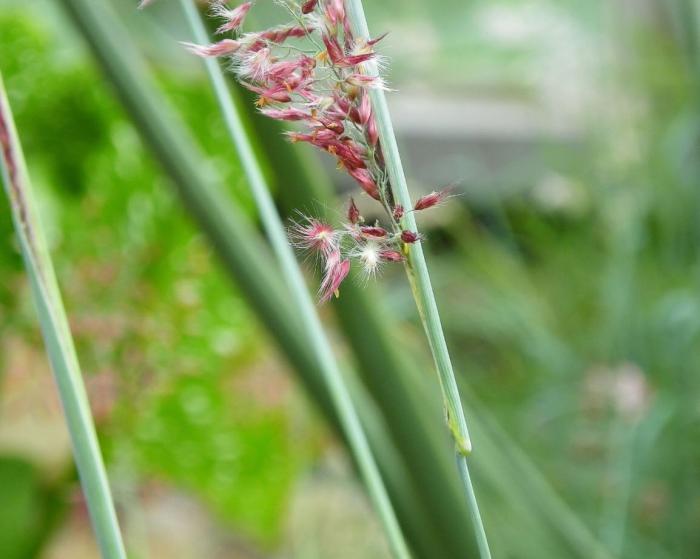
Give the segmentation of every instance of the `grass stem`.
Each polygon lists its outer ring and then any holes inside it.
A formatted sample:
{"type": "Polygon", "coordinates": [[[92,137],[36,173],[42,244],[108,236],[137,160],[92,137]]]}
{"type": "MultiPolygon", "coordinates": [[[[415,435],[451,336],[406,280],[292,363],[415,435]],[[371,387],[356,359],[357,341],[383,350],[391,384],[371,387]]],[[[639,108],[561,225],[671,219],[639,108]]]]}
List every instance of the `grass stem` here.
{"type": "MultiPolygon", "coordinates": [[[[442,327],[421,243],[409,245],[406,264],[406,269],[423,325],[427,336],[438,374],[443,397],[447,424],[454,440],[461,477],[475,527],[475,533],[482,559],[491,559],[489,548],[468,470],[467,457],[472,449],[471,442],[452,365],[442,327]]],[[[394,196],[398,203],[408,210],[413,207],[384,91],[380,88],[372,88],[370,93],[383,153],[394,196]]],[[[347,0],[348,16],[356,36],[367,40],[371,39],[361,0],[347,0]]],[[[404,228],[413,231],[417,230],[413,212],[407,211],[403,219],[404,228]]],[[[378,75],[378,68],[373,60],[365,63],[365,70],[371,75],[378,75]]]]}

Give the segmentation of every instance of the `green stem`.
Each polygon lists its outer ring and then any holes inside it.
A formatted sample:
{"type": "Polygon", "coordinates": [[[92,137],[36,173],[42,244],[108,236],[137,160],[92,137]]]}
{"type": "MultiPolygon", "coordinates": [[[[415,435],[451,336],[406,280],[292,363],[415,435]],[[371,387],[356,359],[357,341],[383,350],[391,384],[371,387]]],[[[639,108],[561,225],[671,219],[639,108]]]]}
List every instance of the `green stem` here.
{"type": "MultiPolygon", "coordinates": [[[[476,536],[482,558],[491,557],[481,518],[468,471],[466,458],[472,450],[469,434],[452,365],[442,327],[421,243],[408,244],[406,269],[438,373],[445,409],[447,424],[454,440],[462,480],[476,530],[476,536]]],[[[402,164],[384,91],[374,87],[370,92],[380,140],[393,193],[397,202],[407,210],[403,220],[404,227],[413,231],[417,230],[414,214],[410,210],[413,206],[402,164]]],[[[347,0],[348,16],[355,35],[366,40],[371,39],[361,0],[347,0]]],[[[378,75],[378,69],[373,60],[365,64],[365,70],[371,75],[378,75]]]]}
{"type": "MultiPolygon", "coordinates": [[[[334,355],[292,249],[288,241],[283,224],[276,210],[273,199],[240,117],[232,99],[219,63],[212,59],[206,59],[205,64],[229,133],[238,153],[268,238],[286,279],[301,321],[311,340],[315,355],[323,371],[333,403],[337,410],[339,419],[375,507],[383,524],[394,556],[408,559],[410,555],[380,474],[334,355]]],[[[180,0],[195,41],[208,44],[209,38],[193,0],[180,0]]]]}
{"type": "Polygon", "coordinates": [[[456,453],[456,460],[459,473],[465,487],[467,501],[472,513],[472,519],[480,555],[483,558],[491,558],[491,554],[477,502],[467,463],[467,458],[464,454],[456,453]]]}
{"type": "Polygon", "coordinates": [[[125,559],[126,555],[83,380],[55,274],[35,205],[26,166],[2,80],[0,75],[0,165],[4,185],[9,199],[16,231],[39,317],[47,351],[58,389],[72,443],[74,456],[95,533],[103,559],[125,559]]]}

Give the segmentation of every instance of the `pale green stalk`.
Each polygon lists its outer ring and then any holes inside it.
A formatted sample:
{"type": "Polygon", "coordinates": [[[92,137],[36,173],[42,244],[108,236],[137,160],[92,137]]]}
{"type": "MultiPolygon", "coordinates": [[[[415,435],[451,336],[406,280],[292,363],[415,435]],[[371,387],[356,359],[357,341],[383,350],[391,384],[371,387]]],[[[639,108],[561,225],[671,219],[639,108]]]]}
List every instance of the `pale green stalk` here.
{"type": "MultiPolygon", "coordinates": [[[[435,363],[443,396],[447,424],[455,442],[458,467],[472,515],[477,541],[482,558],[490,558],[491,555],[468,470],[467,457],[471,453],[472,447],[462,406],[428,271],[421,244],[418,242],[407,246],[406,270],[435,363]]],[[[413,207],[396,140],[384,91],[379,88],[373,88],[369,91],[383,153],[395,200],[407,210],[402,221],[403,228],[413,231],[417,230],[414,214],[409,210],[413,207]]],[[[361,0],[346,0],[348,18],[356,37],[371,40],[361,0]]],[[[366,73],[378,76],[378,69],[374,60],[364,64],[366,73]]]]}
{"type": "MultiPolygon", "coordinates": [[[[387,535],[394,557],[408,559],[410,555],[380,474],[346,385],[317,312],[316,306],[309,292],[293,251],[288,241],[283,224],[276,209],[268,186],[245,130],[242,120],[233,102],[220,66],[214,59],[206,59],[205,64],[224,118],[224,122],[236,148],[267,235],[293,298],[292,303],[296,306],[300,319],[312,342],[313,351],[324,374],[333,403],[336,408],[340,422],[367,488],[387,535]]],[[[209,43],[209,38],[193,0],[180,0],[195,40],[201,44],[209,43]]]]}
{"type": "Polygon", "coordinates": [[[26,166],[0,74],[0,165],[3,181],[10,205],[17,236],[30,282],[48,355],[58,389],[72,443],[74,456],[97,541],[104,559],[125,559],[126,557],[107,478],[76,353],[50,256],[34,201],[26,166]]]}

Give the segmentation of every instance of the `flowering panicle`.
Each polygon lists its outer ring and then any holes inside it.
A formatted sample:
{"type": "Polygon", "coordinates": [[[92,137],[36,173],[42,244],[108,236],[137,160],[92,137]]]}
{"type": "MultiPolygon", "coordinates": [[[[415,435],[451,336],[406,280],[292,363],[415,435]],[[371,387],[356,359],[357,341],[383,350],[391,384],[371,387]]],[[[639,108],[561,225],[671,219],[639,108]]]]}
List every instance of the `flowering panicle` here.
{"type": "Polygon", "coordinates": [[[337,292],[341,282],[347,276],[352,260],[360,265],[365,277],[369,278],[377,275],[385,263],[401,262],[405,260],[404,245],[420,241],[418,233],[407,230],[391,231],[377,224],[367,225],[352,197],[347,210],[347,221],[337,230],[331,225],[312,217],[301,215],[301,219],[292,223],[289,229],[289,237],[295,247],[321,259],[324,273],[320,291],[321,302],[328,300],[337,292]]]}
{"type": "MultiPolygon", "coordinates": [[[[351,261],[359,262],[368,277],[376,275],[384,263],[405,261],[406,245],[422,240],[417,232],[404,230],[401,223],[407,209],[395,203],[381,151],[379,136],[368,93],[371,88],[387,88],[380,77],[367,74],[363,66],[367,61],[382,62],[374,47],[385,35],[367,41],[355,37],[350,28],[344,0],[276,0],[292,14],[292,22],[261,31],[242,33],[240,28],[253,3],[247,2],[232,8],[223,0],[213,0],[211,14],[224,20],[216,33],[232,33],[233,37],[208,45],[184,44],[194,54],[205,57],[225,57],[242,85],[257,95],[256,103],[262,114],[277,120],[300,123],[304,128],[288,133],[290,141],[308,143],[335,157],[339,170],[344,170],[368,196],[380,203],[387,214],[389,227],[365,223],[352,199],[347,214],[347,222],[337,229],[314,218],[306,217],[290,226],[289,233],[293,244],[300,249],[319,255],[322,260],[324,273],[320,291],[321,301],[329,300],[349,273],[351,261]]],[[[413,212],[436,206],[447,196],[447,192],[434,192],[416,201],[413,212]]]]}

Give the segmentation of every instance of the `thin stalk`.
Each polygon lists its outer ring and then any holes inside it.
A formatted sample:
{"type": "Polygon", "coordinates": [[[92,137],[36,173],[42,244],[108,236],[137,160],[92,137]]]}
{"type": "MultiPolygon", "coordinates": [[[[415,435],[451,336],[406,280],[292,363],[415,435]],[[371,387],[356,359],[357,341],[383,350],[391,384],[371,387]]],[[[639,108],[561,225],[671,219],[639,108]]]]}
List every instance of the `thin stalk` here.
{"type": "MultiPolygon", "coordinates": [[[[407,245],[406,269],[418,310],[427,336],[437,371],[443,398],[447,424],[454,440],[460,473],[475,529],[475,533],[482,558],[491,558],[490,552],[474,491],[468,471],[467,457],[471,452],[472,446],[450,357],[443,331],[421,243],[407,245]]],[[[397,201],[408,211],[413,207],[396,140],[384,91],[380,88],[371,88],[370,97],[376,120],[381,145],[393,193],[397,201]]],[[[371,40],[361,0],[347,0],[348,16],[355,35],[366,40],[371,40]]],[[[405,228],[413,231],[417,230],[413,212],[407,211],[402,221],[405,228]]],[[[365,71],[371,75],[379,75],[375,61],[370,61],[365,64],[365,71]]]]}
{"type": "MultiPolygon", "coordinates": [[[[339,367],[336,360],[299,266],[286,234],[261,168],[245,131],[243,123],[233,102],[220,66],[214,59],[206,59],[205,64],[228,131],[237,151],[269,241],[286,279],[301,321],[312,342],[312,348],[325,376],[332,401],[337,410],[338,416],[371,498],[386,532],[394,557],[408,559],[410,555],[378,468],[339,367]]],[[[193,0],[180,0],[195,41],[208,44],[209,38],[193,0]]]]}
{"type": "Polygon", "coordinates": [[[71,439],[75,460],[96,538],[104,559],[125,559],[126,555],[84,385],[80,368],[52,263],[36,208],[23,154],[0,73],[0,166],[4,185],[10,204],[16,231],[39,317],[46,348],[58,389],[71,439]]]}
{"type": "Polygon", "coordinates": [[[475,494],[473,488],[467,462],[467,457],[458,451],[455,455],[458,469],[462,482],[467,489],[466,494],[471,514],[472,512],[476,539],[480,554],[482,558],[490,558],[491,555],[488,543],[475,494]]]}

